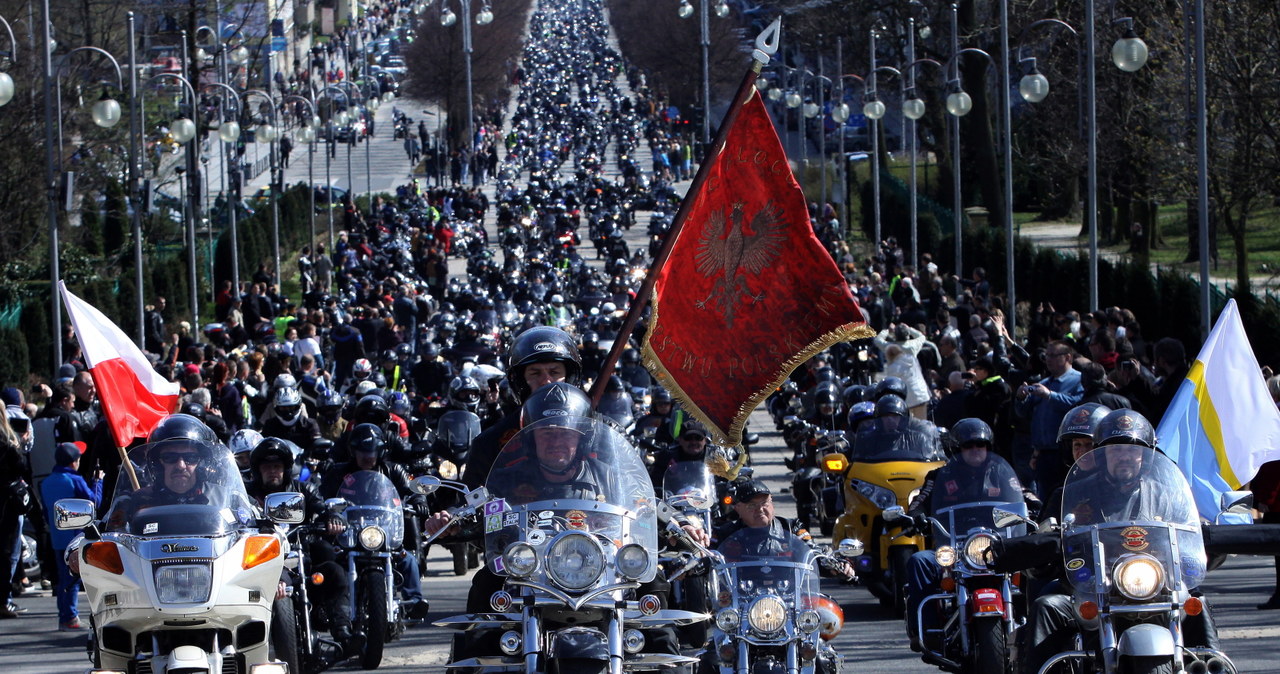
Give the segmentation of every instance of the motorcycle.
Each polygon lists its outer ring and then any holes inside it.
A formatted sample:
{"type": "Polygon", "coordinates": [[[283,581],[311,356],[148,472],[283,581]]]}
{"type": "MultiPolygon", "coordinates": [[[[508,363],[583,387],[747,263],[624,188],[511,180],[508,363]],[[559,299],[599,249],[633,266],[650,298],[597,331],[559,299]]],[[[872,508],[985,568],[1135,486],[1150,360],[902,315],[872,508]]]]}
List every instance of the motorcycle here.
{"type": "MultiPolygon", "coordinates": [[[[925,648],[924,660],[948,671],[970,674],[1011,672],[1010,646],[1015,642],[1015,631],[1023,621],[1015,615],[1016,597],[1022,593],[1009,574],[993,573],[985,553],[1001,539],[1025,535],[1027,526],[1021,521],[998,528],[993,521],[993,510],[998,509],[1025,517],[1028,511],[1019,493],[1001,485],[967,499],[945,500],[935,491],[929,521],[933,528],[936,560],[942,569],[941,591],[924,598],[914,615],[909,616],[925,648]],[[926,621],[925,615],[937,617],[926,621]]],[[[898,505],[884,512],[885,521],[896,521],[904,515],[898,505]]],[[[1001,457],[991,454],[987,461],[1004,464],[1002,474],[1013,475],[1014,471],[1001,457]]],[[[949,488],[944,484],[939,484],[943,494],[949,488]]]]}
{"type": "Polygon", "coordinates": [[[294,493],[273,494],[265,504],[270,521],[262,520],[246,492],[232,454],[221,446],[199,463],[205,504],[152,505],[147,501],[163,487],[155,481],[162,472],[141,467],[159,463],[159,452],[173,444],[163,442],[136,446],[128,457],[138,481],[136,489],[128,475],[120,475],[111,510],[102,522],[94,523],[94,504],[84,499],[60,499],[55,505],[55,526],[61,530],[84,530],[83,544],[74,550],[91,610],[90,658],[95,672],[249,672],[255,674],[285,674],[297,660],[290,639],[270,639],[273,605],[289,545],[270,522],[297,523],[304,517],[302,495],[294,493]]]}
{"type": "Polygon", "coordinates": [[[386,476],[374,471],[360,471],[350,475],[338,489],[338,497],[325,500],[329,513],[341,515],[346,526],[338,541],[345,554],[351,593],[350,613],[353,633],[363,635],[364,646],[359,655],[360,665],[365,669],[376,669],[381,662],[385,644],[398,638],[405,629],[404,614],[399,601],[395,600],[396,590],[393,555],[404,554],[402,547],[405,531],[404,512],[400,498],[394,486],[386,476]]]}
{"type": "MultiPolygon", "coordinates": [[[[464,410],[451,410],[442,415],[437,425],[438,454],[444,458],[432,473],[445,480],[454,480],[460,475],[466,463],[472,443],[481,430],[480,418],[475,414],[464,410]]],[[[455,575],[465,575],[468,569],[478,565],[478,551],[473,544],[466,542],[446,542],[445,544],[451,552],[453,559],[453,570],[455,575]]],[[[456,501],[442,496],[438,504],[445,508],[456,505],[456,501]]]]}
{"type": "MultiPolygon", "coordinates": [[[[1085,671],[1114,674],[1190,671],[1236,672],[1229,658],[1219,650],[1188,646],[1184,641],[1184,621],[1207,609],[1200,598],[1190,593],[1205,579],[1207,561],[1197,509],[1189,485],[1178,466],[1160,451],[1134,445],[1111,445],[1098,448],[1079,459],[1068,474],[1063,489],[1061,534],[1064,566],[1083,634],[1077,638],[1077,648],[1051,657],[1039,671],[1045,673],[1061,662],[1072,662],[1085,671]],[[1120,474],[1130,470],[1121,487],[1107,473],[1120,474]]],[[[1008,512],[995,512],[996,525],[1017,518],[1008,512]]]]}
{"type": "Polygon", "coordinates": [[[904,533],[902,525],[886,522],[881,514],[894,505],[906,508],[922,486],[927,473],[943,464],[945,456],[936,427],[927,421],[886,417],[866,426],[854,435],[849,455],[834,453],[823,456],[823,470],[840,477],[844,512],[836,520],[833,531],[834,540],[852,538],[863,543],[867,553],[854,560],[854,568],[869,590],[882,604],[901,616],[905,609],[906,565],[912,554],[925,548],[924,536],[904,533]],[[896,422],[902,427],[890,427],[896,422]]]}
{"type": "Polygon", "coordinates": [[[322,635],[314,628],[316,609],[309,596],[308,583],[324,584],[325,580],[323,574],[308,572],[308,560],[303,553],[307,537],[318,531],[316,527],[307,525],[295,526],[288,529],[287,536],[291,545],[284,564],[291,570],[288,592],[288,599],[291,607],[297,647],[297,660],[299,672],[309,674],[324,671],[344,658],[343,646],[332,639],[322,635]]]}
{"type": "MultiPolygon", "coordinates": [[[[713,531],[712,509],[716,504],[716,484],[710,469],[704,461],[680,461],[669,467],[663,478],[662,491],[666,503],[679,512],[690,522],[695,522],[705,531],[713,531]]],[[[672,587],[672,604],[700,613],[710,613],[713,609],[712,600],[715,595],[714,580],[703,563],[703,557],[684,550],[671,549],[662,553],[666,578],[672,587]]],[[[682,641],[695,647],[702,647],[710,636],[710,624],[704,621],[686,626],[679,630],[682,641]]]]}
{"type": "Polygon", "coordinates": [[[642,653],[646,641],[640,630],[706,620],[705,614],[663,609],[657,595],[634,596],[637,589],[654,578],[657,571],[657,516],[652,483],[638,454],[622,435],[600,420],[574,419],[587,447],[580,447],[588,472],[594,477],[596,497],[540,500],[530,494],[530,469],[522,463],[531,451],[534,434],[556,418],[530,423],[504,447],[486,481],[487,501],[482,507],[488,570],[505,578],[504,589],[491,595],[492,613],[455,616],[435,624],[459,630],[501,630],[500,653],[457,659],[458,639],[448,668],[495,667],[527,672],[583,672],[619,674],[625,670],[692,664],[694,659],[672,654],[642,653]]]}
{"type": "MultiPolygon", "coordinates": [[[[771,535],[769,529],[742,528],[718,545],[714,572],[719,589],[717,600],[720,607],[715,616],[715,629],[708,658],[718,661],[720,674],[746,674],[760,672],[789,672],[793,674],[835,674],[841,670],[842,658],[830,643],[842,630],[844,618],[839,603],[820,592],[818,567],[834,562],[835,558],[828,548],[813,548],[808,542],[788,532],[781,536],[771,535]]],[[[840,556],[854,556],[861,551],[856,541],[843,541],[840,556]]]]}

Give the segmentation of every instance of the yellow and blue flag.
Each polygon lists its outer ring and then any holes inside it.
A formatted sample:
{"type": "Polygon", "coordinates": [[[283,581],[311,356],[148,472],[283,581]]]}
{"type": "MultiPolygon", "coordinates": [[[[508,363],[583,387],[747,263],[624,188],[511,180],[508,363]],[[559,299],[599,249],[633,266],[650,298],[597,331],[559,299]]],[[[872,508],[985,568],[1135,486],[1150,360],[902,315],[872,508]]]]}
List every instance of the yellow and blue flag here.
{"type": "Polygon", "coordinates": [[[1253,478],[1262,464],[1280,459],[1280,411],[1272,400],[1249,342],[1235,300],[1229,300],[1157,429],[1160,448],[1178,464],[1190,483],[1201,516],[1212,522],[1219,513],[1221,493],[1239,489],[1253,478]]]}

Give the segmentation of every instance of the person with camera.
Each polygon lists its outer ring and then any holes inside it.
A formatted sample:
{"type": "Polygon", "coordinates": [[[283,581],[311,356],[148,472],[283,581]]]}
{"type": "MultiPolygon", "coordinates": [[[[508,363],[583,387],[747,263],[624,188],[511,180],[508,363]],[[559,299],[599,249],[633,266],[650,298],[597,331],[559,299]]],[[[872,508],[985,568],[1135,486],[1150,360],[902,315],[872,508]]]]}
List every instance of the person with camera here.
{"type": "Polygon", "coordinates": [[[1064,415],[1079,403],[1084,394],[1080,373],[1072,365],[1075,352],[1065,342],[1053,341],[1046,347],[1043,358],[1048,375],[1037,382],[1024,384],[1016,393],[1015,411],[1019,416],[1029,419],[1031,424],[1032,462],[1036,477],[1038,492],[1042,497],[1052,493],[1061,484],[1064,473],[1057,443],[1057,431],[1064,415]]]}

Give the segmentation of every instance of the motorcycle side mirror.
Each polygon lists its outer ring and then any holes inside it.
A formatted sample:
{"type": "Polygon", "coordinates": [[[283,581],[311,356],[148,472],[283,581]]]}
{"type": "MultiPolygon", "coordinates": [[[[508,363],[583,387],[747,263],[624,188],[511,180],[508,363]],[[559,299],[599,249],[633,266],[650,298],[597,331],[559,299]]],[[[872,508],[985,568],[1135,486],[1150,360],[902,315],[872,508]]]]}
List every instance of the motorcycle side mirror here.
{"type": "Polygon", "coordinates": [[[55,504],[54,523],[57,530],[77,530],[86,527],[93,521],[95,511],[92,502],[86,499],[60,499],[55,504]]]}
{"type": "Polygon", "coordinates": [[[861,540],[855,539],[847,538],[841,540],[838,545],[837,552],[838,556],[848,559],[858,557],[864,553],[865,547],[861,540]]]}
{"type": "Polygon", "coordinates": [[[1064,515],[1063,522],[1063,527],[1069,529],[1075,522],[1076,518],[1074,513],[1068,513],[1064,515]]]}
{"type": "Polygon", "coordinates": [[[297,524],[303,522],[305,517],[305,501],[303,495],[298,492],[279,492],[266,495],[264,509],[267,516],[273,522],[284,524],[297,524]]]}
{"type": "Polygon", "coordinates": [[[334,514],[341,514],[348,508],[350,504],[345,498],[338,497],[336,498],[331,498],[324,500],[325,509],[334,514]]]}
{"type": "Polygon", "coordinates": [[[1027,523],[1034,526],[1035,523],[1015,513],[998,508],[993,508],[992,514],[994,523],[997,528],[1004,528],[1016,525],[1020,523],[1027,523]]]}
{"type": "Polygon", "coordinates": [[[312,456],[317,459],[326,459],[330,457],[333,447],[333,442],[330,440],[325,439],[321,440],[316,440],[312,449],[312,456]]]}
{"type": "Polygon", "coordinates": [[[742,445],[747,446],[752,446],[759,443],[760,437],[758,433],[747,433],[742,440],[742,445]]]}
{"type": "Polygon", "coordinates": [[[895,505],[887,508],[882,512],[882,519],[886,522],[897,521],[895,520],[906,518],[905,510],[899,505],[895,505]]]}
{"type": "Polygon", "coordinates": [[[1253,493],[1249,491],[1229,491],[1222,493],[1220,501],[1220,508],[1223,514],[1244,514],[1250,512],[1253,506],[1253,493]]]}
{"type": "Polygon", "coordinates": [[[424,475],[413,479],[411,483],[411,487],[414,492],[418,494],[428,495],[433,493],[439,489],[442,483],[440,479],[434,476],[424,475]]]}
{"type": "Polygon", "coordinates": [[[800,420],[798,416],[794,415],[786,415],[783,419],[783,425],[789,426],[798,423],[800,420]]]}

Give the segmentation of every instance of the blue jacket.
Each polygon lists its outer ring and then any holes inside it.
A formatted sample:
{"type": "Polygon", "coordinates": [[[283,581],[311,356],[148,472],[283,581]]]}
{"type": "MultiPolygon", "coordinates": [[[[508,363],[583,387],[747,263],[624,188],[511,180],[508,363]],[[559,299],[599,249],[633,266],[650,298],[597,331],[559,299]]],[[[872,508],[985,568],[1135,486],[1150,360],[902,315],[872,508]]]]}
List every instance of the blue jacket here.
{"type": "Polygon", "coordinates": [[[41,491],[49,526],[52,545],[55,550],[64,550],[79,532],[73,530],[67,531],[57,530],[54,521],[54,505],[59,499],[78,498],[87,499],[93,502],[96,508],[101,503],[103,486],[101,480],[95,480],[92,490],[83,477],[69,467],[61,466],[54,468],[52,473],[42,482],[41,491]]]}
{"type": "Polygon", "coordinates": [[[1015,409],[1020,416],[1029,417],[1031,421],[1031,439],[1033,447],[1038,449],[1056,447],[1058,429],[1064,416],[1071,409],[1080,403],[1084,393],[1081,382],[1080,372],[1072,368],[1059,377],[1055,378],[1049,377],[1040,382],[1052,392],[1046,399],[1030,396],[1018,402],[1015,409]]]}

